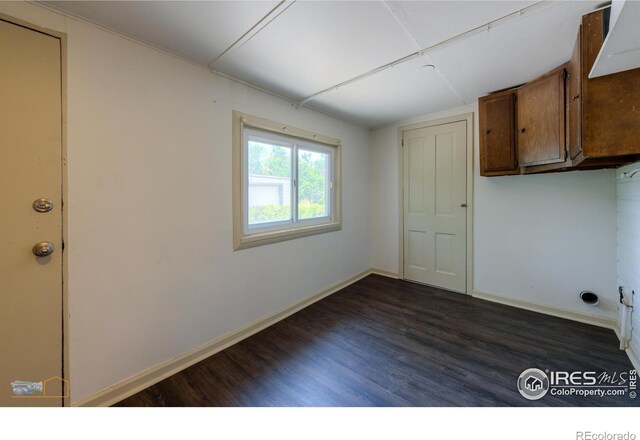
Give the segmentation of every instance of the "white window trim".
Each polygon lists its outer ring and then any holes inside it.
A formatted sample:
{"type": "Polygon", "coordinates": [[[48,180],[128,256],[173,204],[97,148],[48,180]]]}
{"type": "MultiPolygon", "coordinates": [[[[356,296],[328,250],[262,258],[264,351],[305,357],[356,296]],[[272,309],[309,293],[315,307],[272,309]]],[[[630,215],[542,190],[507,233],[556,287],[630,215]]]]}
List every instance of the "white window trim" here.
{"type": "MultiPolygon", "coordinates": [[[[293,239],[342,229],[341,214],[341,141],[338,139],[239,112],[233,111],[233,227],[234,231],[233,245],[236,250],[293,239]],[[296,224],[284,223],[291,226],[283,230],[282,223],[276,223],[257,228],[249,228],[246,221],[244,209],[247,196],[246,179],[247,170],[245,157],[246,153],[243,135],[245,128],[257,129],[277,135],[299,138],[300,142],[296,144],[300,149],[312,151],[319,150],[325,153],[329,150],[334,156],[332,161],[331,180],[333,186],[330,192],[331,196],[329,202],[331,217],[299,220],[296,224]],[[311,145],[304,142],[306,139],[311,145]],[[314,145],[319,143],[319,148],[314,145]]],[[[297,210],[297,201],[291,205],[293,210],[297,210]]],[[[292,150],[293,161],[297,160],[292,150]]]]}

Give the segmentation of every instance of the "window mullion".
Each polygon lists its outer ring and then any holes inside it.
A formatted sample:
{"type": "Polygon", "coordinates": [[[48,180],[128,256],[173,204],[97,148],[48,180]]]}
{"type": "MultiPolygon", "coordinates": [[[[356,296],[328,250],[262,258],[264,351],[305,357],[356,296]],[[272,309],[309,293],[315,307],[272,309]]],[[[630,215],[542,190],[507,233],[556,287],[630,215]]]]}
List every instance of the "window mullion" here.
{"type": "Polygon", "coordinates": [[[292,214],[293,224],[296,224],[298,221],[298,188],[299,184],[298,177],[298,160],[297,145],[293,144],[292,147],[292,189],[291,194],[292,202],[292,214]]]}
{"type": "Polygon", "coordinates": [[[329,218],[333,218],[333,211],[334,199],[333,195],[334,193],[333,188],[333,184],[334,176],[333,169],[334,159],[332,151],[328,156],[328,159],[325,168],[325,174],[327,178],[325,193],[327,199],[325,200],[326,206],[326,210],[329,218]]]}

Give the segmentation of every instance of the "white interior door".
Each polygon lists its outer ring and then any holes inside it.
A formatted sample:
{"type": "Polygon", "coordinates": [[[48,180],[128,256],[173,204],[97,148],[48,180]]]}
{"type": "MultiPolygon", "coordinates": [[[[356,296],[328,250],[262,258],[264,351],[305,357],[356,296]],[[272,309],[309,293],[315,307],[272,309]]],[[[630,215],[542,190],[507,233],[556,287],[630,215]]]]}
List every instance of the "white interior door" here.
{"type": "Polygon", "coordinates": [[[404,275],[406,279],[447,289],[462,293],[466,293],[466,226],[467,222],[466,195],[467,121],[460,121],[451,123],[403,131],[404,191],[404,275]]]}
{"type": "Polygon", "coordinates": [[[0,134],[0,210],[2,217],[0,224],[0,406],[62,406],[62,396],[69,388],[63,386],[62,339],[62,104],[61,91],[61,43],[60,39],[0,19],[0,134]]]}

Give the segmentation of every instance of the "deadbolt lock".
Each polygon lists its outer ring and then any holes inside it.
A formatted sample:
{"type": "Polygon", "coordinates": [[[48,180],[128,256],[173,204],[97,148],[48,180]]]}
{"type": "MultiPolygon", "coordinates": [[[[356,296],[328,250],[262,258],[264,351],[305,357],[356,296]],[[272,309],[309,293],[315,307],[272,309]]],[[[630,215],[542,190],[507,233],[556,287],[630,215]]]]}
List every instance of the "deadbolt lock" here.
{"type": "Polygon", "coordinates": [[[49,242],[40,242],[35,245],[32,249],[33,254],[38,257],[45,257],[50,255],[54,252],[55,248],[53,244],[49,242]]]}
{"type": "Polygon", "coordinates": [[[51,211],[53,208],[53,203],[49,200],[42,198],[38,199],[33,202],[33,208],[36,212],[45,213],[51,211]]]}

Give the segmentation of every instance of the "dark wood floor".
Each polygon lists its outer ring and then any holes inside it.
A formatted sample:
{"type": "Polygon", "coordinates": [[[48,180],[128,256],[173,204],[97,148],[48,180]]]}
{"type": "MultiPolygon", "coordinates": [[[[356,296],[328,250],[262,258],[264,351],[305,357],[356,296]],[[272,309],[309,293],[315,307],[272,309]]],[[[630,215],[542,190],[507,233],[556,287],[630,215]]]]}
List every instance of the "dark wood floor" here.
{"type": "Polygon", "coordinates": [[[538,401],[526,401],[516,389],[516,381],[522,371],[529,368],[569,371],[586,370],[617,372],[627,371],[633,367],[624,353],[618,349],[618,341],[613,331],[505,306],[407,282],[371,275],[249,338],[121,402],[117,406],[628,406],[639,404],[627,396],[605,397],[564,397],[547,395],[538,401]]]}

